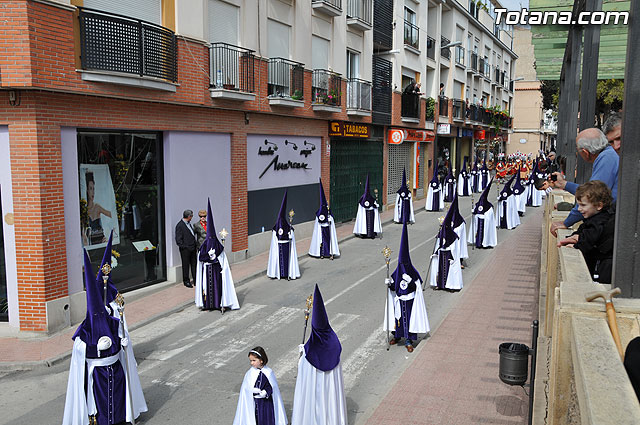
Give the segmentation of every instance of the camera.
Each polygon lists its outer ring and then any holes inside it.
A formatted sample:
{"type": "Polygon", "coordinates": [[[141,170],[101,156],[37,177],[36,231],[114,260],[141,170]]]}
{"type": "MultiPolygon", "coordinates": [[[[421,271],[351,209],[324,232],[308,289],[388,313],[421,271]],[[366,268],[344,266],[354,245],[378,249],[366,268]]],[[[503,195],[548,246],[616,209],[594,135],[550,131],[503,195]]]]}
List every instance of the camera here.
{"type": "Polygon", "coordinates": [[[557,178],[558,176],[554,174],[551,174],[550,176],[550,180],[553,181],[557,181],[557,178]]]}

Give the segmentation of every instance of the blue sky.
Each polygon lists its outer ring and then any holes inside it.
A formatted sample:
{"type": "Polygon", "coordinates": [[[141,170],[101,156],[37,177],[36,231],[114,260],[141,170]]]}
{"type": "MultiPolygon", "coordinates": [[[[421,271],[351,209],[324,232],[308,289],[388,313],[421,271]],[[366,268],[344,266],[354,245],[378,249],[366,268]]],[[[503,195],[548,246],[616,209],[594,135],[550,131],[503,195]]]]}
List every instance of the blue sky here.
{"type": "Polygon", "coordinates": [[[509,10],[519,10],[523,7],[524,7],[528,8],[529,4],[529,0],[499,0],[499,1],[503,6],[509,10]]]}

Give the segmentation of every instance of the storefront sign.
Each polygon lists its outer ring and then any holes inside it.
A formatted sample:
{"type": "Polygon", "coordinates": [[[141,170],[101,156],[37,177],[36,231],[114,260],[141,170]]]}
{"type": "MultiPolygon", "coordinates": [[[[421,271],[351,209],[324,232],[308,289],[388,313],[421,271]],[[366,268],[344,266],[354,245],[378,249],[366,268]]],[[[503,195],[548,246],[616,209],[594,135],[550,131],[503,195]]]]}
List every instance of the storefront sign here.
{"type": "Polygon", "coordinates": [[[329,137],[341,137],[364,138],[368,138],[370,135],[370,129],[369,125],[365,124],[355,123],[351,123],[335,121],[331,121],[329,124],[329,137]]]}
{"type": "Polygon", "coordinates": [[[398,145],[405,141],[417,142],[421,142],[434,141],[435,137],[434,132],[425,130],[403,129],[390,129],[388,137],[388,143],[398,145]]]}
{"type": "Polygon", "coordinates": [[[478,130],[474,131],[474,138],[477,139],[485,139],[485,130],[478,130]]]}
{"type": "Polygon", "coordinates": [[[437,130],[437,134],[449,134],[451,129],[451,125],[449,124],[438,124],[437,130]]]}
{"type": "Polygon", "coordinates": [[[473,137],[473,130],[464,129],[460,129],[460,137],[473,137]]]}

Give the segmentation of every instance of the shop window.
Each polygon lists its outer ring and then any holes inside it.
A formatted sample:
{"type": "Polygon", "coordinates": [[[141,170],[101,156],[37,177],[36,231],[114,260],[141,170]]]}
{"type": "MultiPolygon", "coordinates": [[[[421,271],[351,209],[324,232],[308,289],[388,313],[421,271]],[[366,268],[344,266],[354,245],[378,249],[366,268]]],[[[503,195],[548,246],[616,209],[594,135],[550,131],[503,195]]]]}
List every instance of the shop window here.
{"type": "Polygon", "coordinates": [[[93,267],[98,270],[110,231],[114,232],[112,251],[113,281],[121,292],[161,281],[166,279],[162,162],[161,133],[105,132],[79,131],[78,136],[78,151],[80,214],[82,243],[89,253],[93,267]]]}

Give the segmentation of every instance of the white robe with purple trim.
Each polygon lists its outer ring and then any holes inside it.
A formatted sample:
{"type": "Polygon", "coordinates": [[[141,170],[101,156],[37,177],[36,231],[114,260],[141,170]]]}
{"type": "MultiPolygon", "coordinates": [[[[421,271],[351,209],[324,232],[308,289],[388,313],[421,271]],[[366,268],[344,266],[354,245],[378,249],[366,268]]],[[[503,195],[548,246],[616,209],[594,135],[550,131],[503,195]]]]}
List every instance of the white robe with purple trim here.
{"type": "Polygon", "coordinates": [[[497,230],[493,208],[490,209],[481,214],[473,214],[471,222],[470,230],[468,234],[467,242],[470,244],[475,244],[477,230],[478,228],[478,223],[479,219],[484,219],[482,247],[495,247],[497,244],[497,230]]]}
{"type": "Polygon", "coordinates": [[[438,212],[444,208],[444,194],[442,190],[442,185],[438,184],[437,189],[434,189],[429,183],[429,186],[426,199],[425,208],[428,211],[437,211],[432,209],[433,199],[435,193],[439,193],[438,212]]]}
{"type": "MultiPolygon", "coordinates": [[[[272,229],[272,238],[268,263],[267,273],[267,277],[280,279],[279,248],[278,246],[279,240],[276,235],[276,231],[272,229]]],[[[295,279],[300,277],[300,273],[296,247],[294,231],[292,229],[289,234],[290,240],[285,242],[290,242],[289,261],[288,270],[290,279],[295,279]]]]}
{"type": "Polygon", "coordinates": [[[256,381],[261,370],[268,381],[273,391],[271,396],[273,401],[275,421],[276,425],[287,425],[287,418],[286,413],[281,395],[275,375],[267,365],[260,370],[252,366],[245,374],[240,390],[239,398],[233,425],[256,425],[255,414],[256,416],[253,390],[256,381]]]}
{"type": "Polygon", "coordinates": [[[311,243],[309,249],[309,255],[315,257],[321,257],[322,230],[323,227],[330,226],[330,240],[331,238],[330,251],[331,255],[336,257],[340,255],[336,230],[333,217],[330,215],[326,223],[320,223],[316,216],[315,221],[311,243]]]}
{"type": "MultiPolygon", "coordinates": [[[[220,305],[225,308],[235,310],[240,308],[235,289],[228,261],[224,250],[218,257],[221,266],[222,284],[222,291],[220,305]]],[[[198,257],[195,282],[195,305],[200,308],[204,307],[203,300],[203,291],[208,297],[206,279],[208,274],[206,269],[213,266],[211,263],[201,262],[198,257]]]]}

